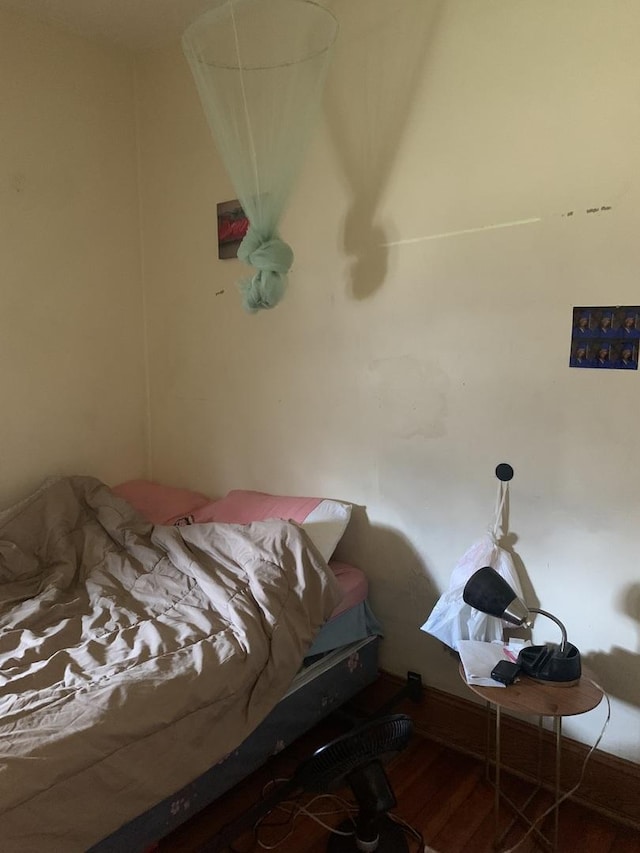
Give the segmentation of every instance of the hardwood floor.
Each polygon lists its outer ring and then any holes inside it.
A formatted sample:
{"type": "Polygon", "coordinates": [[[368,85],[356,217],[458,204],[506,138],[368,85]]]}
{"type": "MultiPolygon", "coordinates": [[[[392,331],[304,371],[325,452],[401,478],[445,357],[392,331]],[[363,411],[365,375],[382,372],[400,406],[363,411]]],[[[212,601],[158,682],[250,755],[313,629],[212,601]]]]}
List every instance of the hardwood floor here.
{"type": "MultiPolygon", "coordinates": [[[[426,845],[439,853],[488,853],[493,850],[494,829],[494,791],[485,778],[484,764],[478,760],[416,735],[407,749],[390,762],[386,768],[398,802],[393,812],[420,832],[426,845]]],[[[301,760],[345,730],[337,721],[328,721],[321,724],[215,803],[165,839],[159,846],[160,853],[194,853],[223,826],[236,818],[262,797],[265,785],[292,774],[301,760]]],[[[570,801],[566,801],[560,808],[559,845],[560,853],[640,853],[640,832],[615,823],[570,801]]],[[[301,815],[291,824],[285,811],[277,810],[266,819],[257,836],[264,845],[274,845],[289,832],[287,838],[276,849],[285,853],[325,853],[329,832],[309,817],[301,815]]],[[[504,790],[520,806],[532,792],[534,786],[513,776],[504,776],[504,790]]],[[[245,853],[262,850],[252,832],[245,832],[227,849],[245,853]]],[[[538,815],[551,805],[551,796],[542,790],[533,797],[527,813],[538,815]]],[[[516,844],[524,834],[523,824],[518,821],[508,830],[502,849],[507,849],[516,844]]],[[[518,853],[529,853],[545,849],[530,835],[517,847],[518,853]]],[[[321,818],[334,827],[345,817],[342,813],[321,818]]],[[[511,824],[511,815],[504,807],[501,816],[501,830],[511,824]]],[[[418,842],[409,840],[411,853],[420,849],[418,842]]],[[[309,807],[314,812],[327,807],[317,802],[309,807]]],[[[305,795],[300,802],[308,802],[312,795],[305,795]]],[[[350,797],[348,790],[338,793],[350,797]]],[[[547,822],[545,832],[551,831],[547,822]]]]}

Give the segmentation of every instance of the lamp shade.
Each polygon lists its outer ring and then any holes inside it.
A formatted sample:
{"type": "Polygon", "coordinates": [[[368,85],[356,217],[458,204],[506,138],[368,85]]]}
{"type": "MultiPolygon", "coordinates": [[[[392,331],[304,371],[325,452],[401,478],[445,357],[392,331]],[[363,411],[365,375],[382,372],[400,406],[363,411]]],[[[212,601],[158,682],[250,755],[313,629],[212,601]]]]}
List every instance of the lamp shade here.
{"type": "Polygon", "coordinates": [[[491,567],[487,566],[476,571],[468,580],[463,591],[463,600],[471,607],[519,626],[527,623],[530,616],[528,609],[501,575],[491,567]]]}

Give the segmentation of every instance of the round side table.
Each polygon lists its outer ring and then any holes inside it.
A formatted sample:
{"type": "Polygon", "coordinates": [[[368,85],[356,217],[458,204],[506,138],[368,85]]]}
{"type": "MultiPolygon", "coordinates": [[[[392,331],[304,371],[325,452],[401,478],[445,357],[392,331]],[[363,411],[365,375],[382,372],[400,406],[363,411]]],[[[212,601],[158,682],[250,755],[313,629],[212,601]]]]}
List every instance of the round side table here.
{"type": "Polygon", "coordinates": [[[518,681],[507,687],[489,687],[467,684],[463,667],[460,663],[460,674],[467,687],[487,702],[488,721],[487,740],[487,776],[488,772],[490,746],[489,742],[491,705],[495,708],[495,774],[493,782],[495,793],[494,807],[495,819],[495,848],[499,847],[513,823],[500,835],[499,828],[500,802],[504,800],[528,826],[534,823],[522,811],[541,787],[541,778],[538,779],[538,786],[521,809],[501,792],[500,783],[501,765],[500,748],[501,710],[505,710],[539,717],[539,751],[541,747],[542,722],[544,717],[552,717],[555,740],[555,800],[553,834],[550,840],[538,830],[534,830],[537,837],[554,853],[558,850],[558,801],[560,797],[562,727],[562,717],[586,713],[599,705],[603,697],[603,691],[589,680],[589,674],[584,672],[579,682],[573,686],[565,687],[550,683],[541,683],[520,674],[518,681]]]}

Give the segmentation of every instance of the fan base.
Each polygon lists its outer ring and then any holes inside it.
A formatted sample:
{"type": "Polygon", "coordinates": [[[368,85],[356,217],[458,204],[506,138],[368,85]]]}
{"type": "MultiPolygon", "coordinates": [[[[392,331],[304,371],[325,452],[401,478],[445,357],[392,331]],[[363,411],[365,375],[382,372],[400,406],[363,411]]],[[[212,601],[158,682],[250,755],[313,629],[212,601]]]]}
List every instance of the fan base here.
{"type": "MultiPolygon", "coordinates": [[[[378,820],[379,828],[379,842],[375,853],[409,853],[409,846],[404,832],[401,827],[383,814],[378,820]]],[[[327,853],[355,853],[359,850],[355,836],[343,836],[332,834],[327,847],[327,853]]],[[[353,824],[352,820],[346,820],[336,828],[341,831],[348,832],[353,831],[353,824]]]]}

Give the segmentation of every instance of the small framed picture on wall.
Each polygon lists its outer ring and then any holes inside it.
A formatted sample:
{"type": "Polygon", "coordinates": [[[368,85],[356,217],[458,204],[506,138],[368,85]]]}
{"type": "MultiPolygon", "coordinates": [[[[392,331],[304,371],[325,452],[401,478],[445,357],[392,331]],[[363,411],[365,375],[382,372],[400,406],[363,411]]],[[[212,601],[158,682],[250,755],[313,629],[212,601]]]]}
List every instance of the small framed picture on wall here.
{"type": "Polygon", "coordinates": [[[218,259],[227,259],[236,258],[239,245],[246,234],[249,224],[247,217],[239,201],[235,199],[217,204],[218,248],[218,259]]]}

